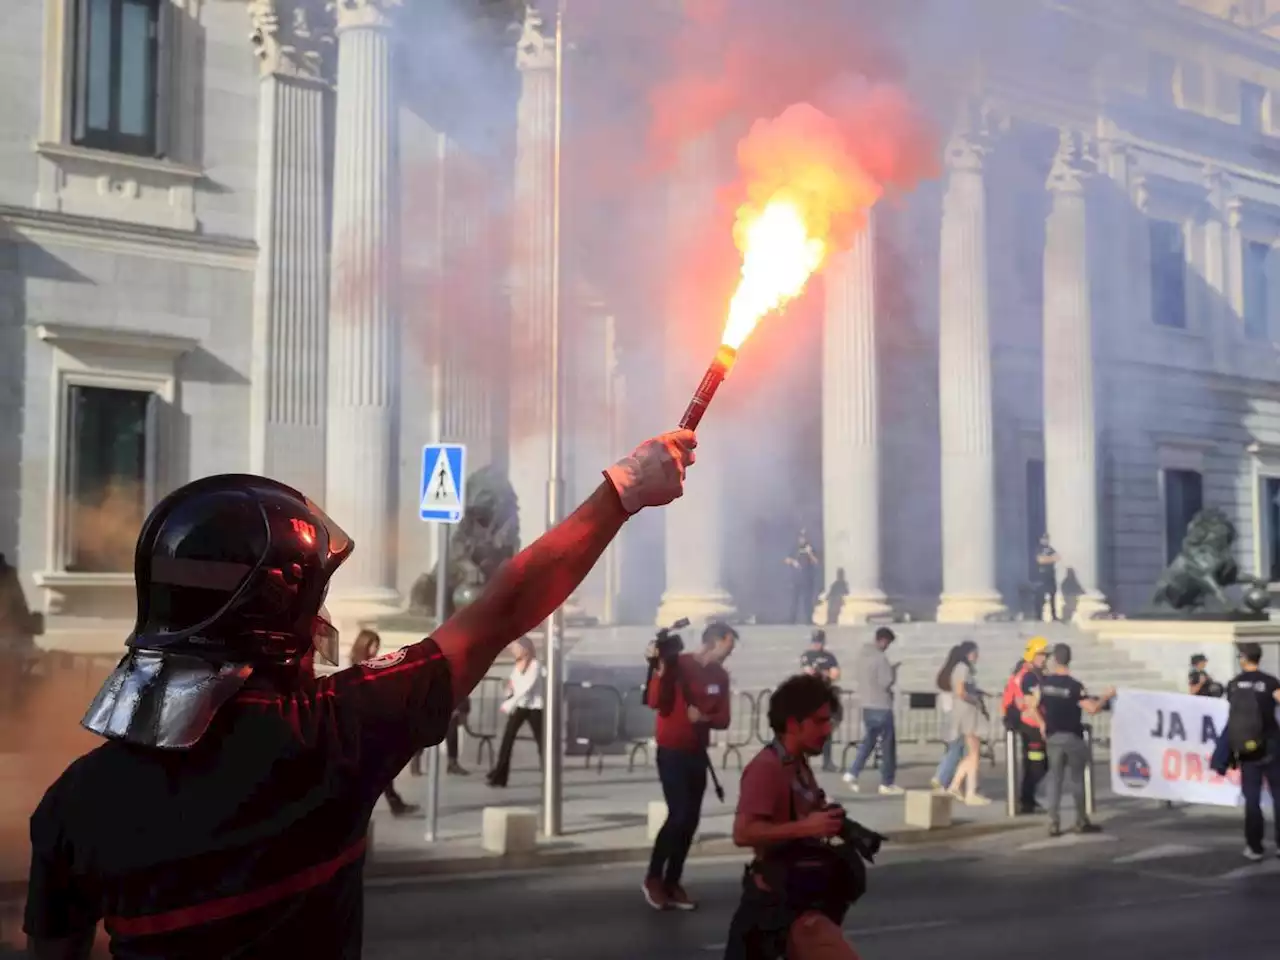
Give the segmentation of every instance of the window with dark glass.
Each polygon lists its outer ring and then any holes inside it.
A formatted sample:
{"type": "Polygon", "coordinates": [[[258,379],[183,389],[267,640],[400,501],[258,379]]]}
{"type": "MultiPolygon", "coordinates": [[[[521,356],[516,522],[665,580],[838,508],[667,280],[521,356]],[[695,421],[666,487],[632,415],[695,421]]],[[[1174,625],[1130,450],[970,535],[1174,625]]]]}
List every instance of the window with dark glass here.
{"type": "Polygon", "coordinates": [[[77,572],[131,572],[133,547],[147,508],[149,485],[148,469],[155,395],[144,391],[73,385],[69,390],[65,496],[66,539],[65,546],[66,570],[77,572]]]}
{"type": "Polygon", "coordinates": [[[1044,460],[1028,460],[1026,464],[1025,490],[1026,494],[1027,538],[1027,558],[1029,578],[1034,580],[1040,575],[1036,560],[1039,550],[1041,536],[1047,532],[1047,519],[1045,473],[1044,460]]]}
{"type": "Polygon", "coordinates": [[[1244,244],[1243,273],[1243,300],[1245,333],[1250,339],[1269,340],[1268,306],[1268,272],[1272,251],[1270,244],[1253,241],[1244,244]]]}
{"type": "Polygon", "coordinates": [[[1263,509],[1266,520],[1267,580],[1272,583],[1280,582],[1280,478],[1269,477],[1264,479],[1263,500],[1263,509]]]}
{"type": "Polygon", "coordinates": [[[1166,541],[1166,563],[1171,563],[1179,552],[1189,524],[1203,506],[1202,475],[1197,471],[1182,469],[1165,469],[1163,473],[1166,541]]]}
{"type": "Polygon", "coordinates": [[[160,0],[76,0],[75,67],[75,100],[73,114],[73,140],[77,145],[152,157],[158,153],[157,121],[160,0]]]}
{"type": "Polygon", "coordinates": [[[1151,297],[1153,320],[1158,325],[1176,328],[1186,328],[1185,270],[1186,266],[1185,242],[1181,223],[1154,220],[1149,223],[1151,261],[1151,297]]]}
{"type": "Polygon", "coordinates": [[[1241,100],[1241,125],[1244,130],[1255,133],[1261,131],[1263,124],[1263,112],[1266,100],[1266,90],[1260,86],[1252,83],[1242,82],[1240,86],[1241,100]]]}

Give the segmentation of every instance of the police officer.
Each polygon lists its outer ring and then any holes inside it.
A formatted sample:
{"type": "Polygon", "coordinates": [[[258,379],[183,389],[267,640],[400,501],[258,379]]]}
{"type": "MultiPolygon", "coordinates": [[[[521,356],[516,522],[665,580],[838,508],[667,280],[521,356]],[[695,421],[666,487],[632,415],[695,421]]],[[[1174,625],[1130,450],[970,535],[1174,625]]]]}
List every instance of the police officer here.
{"type": "Polygon", "coordinates": [[[648,441],[605,473],[606,480],[573,514],[499,570],[482,596],[441,625],[433,637],[318,680],[308,667],[312,649],[336,661],[337,635],[322,609],[330,579],[354,549],[351,539],[306,496],[271,479],[242,475],[214,476],[186,485],[160,502],[142,527],[135,552],[137,619],[124,656],[81,722],[107,741],[72,764],[50,788],[31,819],[32,858],[24,925],[34,957],[88,957],[98,921],[104,921],[114,957],[360,957],[362,874],[370,815],[379,795],[416,752],[443,739],[455,704],[470,693],[503,649],[547,618],[575,590],[631,513],[678,498],[696,440],[682,430],[648,441]]]}
{"type": "MultiPolygon", "coordinates": [[[[824,630],[816,629],[811,633],[809,649],[800,656],[800,666],[803,673],[821,677],[831,684],[838,700],[841,693],[836,685],[840,677],[840,670],[838,660],[826,647],[826,635],[824,630]]],[[[828,738],[822,753],[824,772],[836,772],[837,768],[833,759],[833,738],[828,738]]],[[[840,718],[837,712],[836,721],[838,726],[840,718]]]]}

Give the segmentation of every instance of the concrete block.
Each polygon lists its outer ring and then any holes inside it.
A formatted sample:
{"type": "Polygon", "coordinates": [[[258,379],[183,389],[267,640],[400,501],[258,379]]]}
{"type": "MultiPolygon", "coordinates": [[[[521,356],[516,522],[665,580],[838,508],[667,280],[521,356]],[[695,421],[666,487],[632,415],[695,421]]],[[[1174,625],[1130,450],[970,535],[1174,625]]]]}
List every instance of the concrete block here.
{"type": "Polygon", "coordinates": [[[922,790],[908,790],[905,795],[905,822],[907,826],[928,829],[934,829],[951,826],[952,821],[952,799],[951,795],[922,790]]]}
{"type": "Polygon", "coordinates": [[[538,814],[535,810],[513,807],[485,807],[483,811],[481,845],[486,852],[501,855],[531,852],[537,848],[538,814]]]}

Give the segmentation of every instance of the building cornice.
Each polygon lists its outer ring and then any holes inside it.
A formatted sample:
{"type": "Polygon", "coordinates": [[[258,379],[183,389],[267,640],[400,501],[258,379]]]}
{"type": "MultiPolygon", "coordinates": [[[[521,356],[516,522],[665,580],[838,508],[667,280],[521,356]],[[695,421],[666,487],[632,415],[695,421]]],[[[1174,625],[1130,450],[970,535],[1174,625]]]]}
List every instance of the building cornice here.
{"type": "Polygon", "coordinates": [[[168,261],[243,270],[254,270],[258,249],[254,240],[219,235],[196,234],[183,230],[86,217],[32,208],[0,205],[0,223],[31,241],[56,243],[108,252],[145,256],[168,261]]]}

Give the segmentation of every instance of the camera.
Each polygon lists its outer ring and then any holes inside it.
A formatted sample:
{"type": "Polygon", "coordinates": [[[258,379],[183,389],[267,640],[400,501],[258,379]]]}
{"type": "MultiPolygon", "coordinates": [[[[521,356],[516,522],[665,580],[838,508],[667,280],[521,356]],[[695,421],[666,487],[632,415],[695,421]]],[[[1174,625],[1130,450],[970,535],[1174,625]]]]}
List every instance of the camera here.
{"type": "Polygon", "coordinates": [[[841,851],[849,855],[855,855],[867,863],[873,863],[887,837],[865,827],[845,814],[838,837],[841,842],[841,851]]]}
{"type": "Polygon", "coordinates": [[[680,635],[675,632],[689,626],[691,622],[686,618],[681,618],[669,627],[660,628],[657,633],[653,644],[657,660],[668,662],[675,660],[684,649],[683,641],[680,635]]]}

